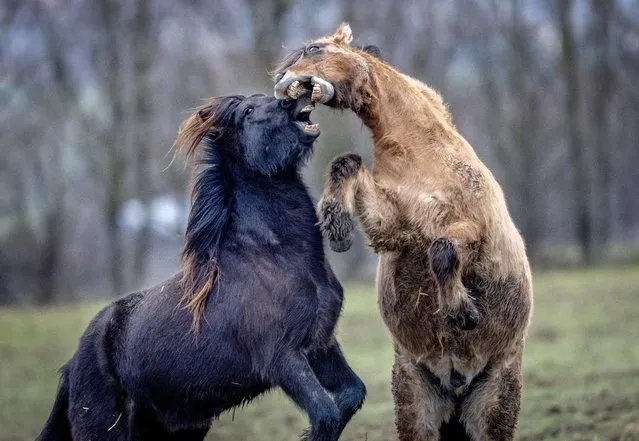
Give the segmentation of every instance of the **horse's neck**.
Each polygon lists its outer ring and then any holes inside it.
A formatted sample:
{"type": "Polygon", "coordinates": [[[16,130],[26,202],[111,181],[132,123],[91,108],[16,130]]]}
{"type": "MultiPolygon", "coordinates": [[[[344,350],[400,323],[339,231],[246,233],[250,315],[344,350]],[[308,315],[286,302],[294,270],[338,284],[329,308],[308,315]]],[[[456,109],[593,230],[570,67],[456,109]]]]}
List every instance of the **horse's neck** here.
{"type": "Polygon", "coordinates": [[[428,140],[439,139],[452,139],[458,136],[448,111],[443,103],[441,98],[435,91],[419,81],[401,73],[388,66],[377,62],[372,68],[372,77],[370,94],[373,98],[359,113],[364,123],[371,129],[376,146],[381,140],[390,140],[395,143],[409,144],[403,148],[422,148],[428,140]]]}

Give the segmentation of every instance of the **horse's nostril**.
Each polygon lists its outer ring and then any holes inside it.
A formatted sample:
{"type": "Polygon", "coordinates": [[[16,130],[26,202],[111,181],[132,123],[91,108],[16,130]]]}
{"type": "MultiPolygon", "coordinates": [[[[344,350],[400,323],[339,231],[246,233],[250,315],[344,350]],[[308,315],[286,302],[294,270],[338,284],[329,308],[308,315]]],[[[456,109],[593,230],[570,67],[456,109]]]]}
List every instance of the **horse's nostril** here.
{"type": "Polygon", "coordinates": [[[462,374],[454,369],[451,372],[450,382],[452,387],[457,388],[464,386],[466,383],[466,377],[462,374]]]}
{"type": "Polygon", "coordinates": [[[275,77],[275,82],[276,84],[281,80],[284,75],[284,72],[282,72],[278,73],[275,77]]]}

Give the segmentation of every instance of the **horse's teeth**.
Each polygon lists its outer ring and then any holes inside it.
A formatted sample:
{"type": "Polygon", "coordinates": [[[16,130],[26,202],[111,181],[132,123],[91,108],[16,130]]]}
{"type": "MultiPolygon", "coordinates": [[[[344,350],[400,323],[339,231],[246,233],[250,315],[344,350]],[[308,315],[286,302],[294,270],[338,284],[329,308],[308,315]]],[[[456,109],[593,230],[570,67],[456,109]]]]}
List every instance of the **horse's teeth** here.
{"type": "Polygon", "coordinates": [[[296,99],[303,94],[304,89],[300,82],[297,80],[295,80],[288,86],[287,91],[288,96],[293,99],[296,99]]]}
{"type": "Polygon", "coordinates": [[[307,105],[303,108],[302,108],[300,112],[310,112],[314,110],[314,105],[312,104],[308,104],[310,105],[307,105]]]}
{"type": "Polygon", "coordinates": [[[319,84],[314,84],[313,87],[312,91],[311,100],[316,101],[320,100],[322,96],[322,92],[321,87],[319,84]]]}

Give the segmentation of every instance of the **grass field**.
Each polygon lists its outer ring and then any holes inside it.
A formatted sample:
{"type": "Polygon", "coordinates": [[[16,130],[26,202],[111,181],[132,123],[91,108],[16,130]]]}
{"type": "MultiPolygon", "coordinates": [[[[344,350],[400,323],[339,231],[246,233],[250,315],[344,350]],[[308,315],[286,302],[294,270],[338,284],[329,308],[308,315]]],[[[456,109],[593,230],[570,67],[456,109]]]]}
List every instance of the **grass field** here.
{"type": "MultiPolygon", "coordinates": [[[[639,441],[639,268],[588,271],[578,270],[538,274],[535,278],[535,314],[525,353],[525,392],[518,433],[518,440],[598,440],[639,441]]],[[[92,304],[46,310],[0,310],[0,441],[34,440],[50,411],[57,385],[57,369],[72,354],[78,338],[90,318],[101,305],[92,304]]],[[[349,361],[368,386],[369,395],[363,408],[346,429],[342,440],[392,440],[394,436],[392,402],[389,387],[392,352],[388,334],[378,316],[374,290],[370,287],[351,287],[347,292],[345,312],[340,324],[339,336],[349,361]]],[[[231,414],[226,414],[214,424],[208,440],[294,440],[306,424],[305,418],[280,392],[268,395],[231,414]]]]}

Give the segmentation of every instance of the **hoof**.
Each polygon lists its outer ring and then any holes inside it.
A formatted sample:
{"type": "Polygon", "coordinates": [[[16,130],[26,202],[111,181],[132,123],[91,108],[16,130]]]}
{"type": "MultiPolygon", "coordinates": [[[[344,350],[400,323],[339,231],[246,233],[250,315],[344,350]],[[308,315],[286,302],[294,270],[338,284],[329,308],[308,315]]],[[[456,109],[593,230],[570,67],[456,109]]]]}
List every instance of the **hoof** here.
{"type": "Polygon", "coordinates": [[[440,283],[443,283],[450,278],[459,267],[459,261],[455,245],[453,242],[446,238],[439,238],[432,243],[429,250],[430,264],[432,270],[435,276],[440,283]]]}
{"type": "Polygon", "coordinates": [[[476,328],[479,322],[480,317],[479,312],[477,308],[472,301],[468,301],[467,303],[463,305],[456,311],[451,314],[449,318],[453,326],[457,327],[462,330],[466,331],[470,331],[476,328]]]}
{"type": "Polygon", "coordinates": [[[353,238],[350,236],[341,240],[335,240],[329,239],[329,245],[331,249],[335,252],[340,253],[348,251],[351,247],[353,243],[353,238]]]}

